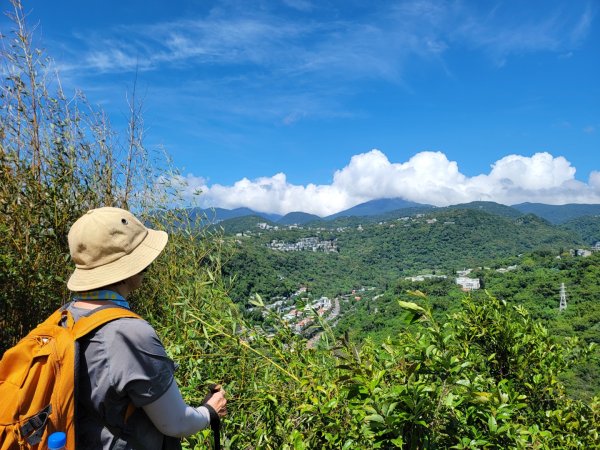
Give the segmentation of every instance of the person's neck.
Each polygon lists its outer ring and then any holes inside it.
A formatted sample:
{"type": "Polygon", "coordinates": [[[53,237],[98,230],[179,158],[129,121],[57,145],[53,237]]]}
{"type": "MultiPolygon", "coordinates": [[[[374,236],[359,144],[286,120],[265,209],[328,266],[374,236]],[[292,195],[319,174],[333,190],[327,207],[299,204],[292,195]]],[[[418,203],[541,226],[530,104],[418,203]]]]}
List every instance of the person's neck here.
{"type": "MultiPolygon", "coordinates": [[[[123,282],[124,283],[117,283],[97,289],[100,290],[107,290],[115,292],[121,296],[125,299],[127,299],[127,297],[131,291],[128,286],[128,284],[123,282]]],[[[106,300],[77,300],[74,304],[74,306],[83,309],[92,310],[102,306],[106,306],[106,300]]]]}
{"type": "Polygon", "coordinates": [[[102,306],[106,306],[107,305],[107,301],[103,300],[102,301],[98,300],[78,300],[73,303],[75,307],[88,310],[92,310],[102,306]]]}
{"type": "Polygon", "coordinates": [[[124,282],[120,282],[122,283],[118,283],[104,287],[103,290],[109,290],[115,292],[120,295],[125,299],[127,299],[128,295],[130,294],[131,290],[129,287],[128,283],[124,282]]]}

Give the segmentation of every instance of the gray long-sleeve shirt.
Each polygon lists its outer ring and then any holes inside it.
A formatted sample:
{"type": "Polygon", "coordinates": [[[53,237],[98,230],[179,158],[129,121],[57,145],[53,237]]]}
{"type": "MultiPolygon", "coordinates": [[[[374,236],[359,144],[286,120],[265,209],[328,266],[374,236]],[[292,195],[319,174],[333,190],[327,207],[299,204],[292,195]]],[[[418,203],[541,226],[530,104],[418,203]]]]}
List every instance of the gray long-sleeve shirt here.
{"type": "MultiPolygon", "coordinates": [[[[160,450],[179,447],[178,439],[167,437],[159,431],[141,408],[162,397],[174,381],[175,364],[167,355],[161,342],[152,327],[144,320],[129,318],[121,318],[106,324],[79,340],[80,358],[78,372],[78,386],[76,414],[77,449],[127,450],[135,448],[150,450],[160,450]],[[138,408],[125,424],[125,413],[130,403],[138,408]]],[[[76,320],[92,311],[74,307],[72,303],[68,308],[76,320]]]]}

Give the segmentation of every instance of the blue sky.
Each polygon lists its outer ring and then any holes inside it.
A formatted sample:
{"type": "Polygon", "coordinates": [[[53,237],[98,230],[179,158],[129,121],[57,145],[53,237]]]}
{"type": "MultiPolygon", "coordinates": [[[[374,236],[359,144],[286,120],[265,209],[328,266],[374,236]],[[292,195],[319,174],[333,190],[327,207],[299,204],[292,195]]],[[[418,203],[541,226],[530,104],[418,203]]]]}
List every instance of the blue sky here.
{"type": "Polygon", "coordinates": [[[118,128],[127,108],[125,99],[137,76],[137,92],[143,96],[147,146],[164,146],[183,173],[189,192],[201,187],[200,205],[229,207],[248,206],[260,211],[284,213],[299,210],[326,215],[374,198],[399,197],[440,206],[476,200],[490,200],[511,205],[526,201],[550,203],[600,203],[600,2],[596,0],[552,1],[325,1],[297,0],[263,1],[106,1],[100,2],[23,0],[31,24],[38,23],[38,40],[55,62],[66,90],[79,89],[107,112],[118,128]]]}

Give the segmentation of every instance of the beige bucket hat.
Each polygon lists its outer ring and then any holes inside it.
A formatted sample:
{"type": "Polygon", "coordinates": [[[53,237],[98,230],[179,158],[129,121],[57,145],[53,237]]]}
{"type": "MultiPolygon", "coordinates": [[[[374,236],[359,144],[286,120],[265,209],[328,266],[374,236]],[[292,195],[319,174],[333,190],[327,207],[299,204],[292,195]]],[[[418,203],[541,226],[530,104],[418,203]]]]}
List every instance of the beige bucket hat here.
{"type": "Polygon", "coordinates": [[[169,237],[166,232],[147,228],[131,213],[123,209],[111,207],[103,207],[88,211],[72,225],[68,235],[68,240],[71,257],[77,267],[66,284],[69,290],[77,292],[86,291],[106,286],[128,278],[140,272],[150,264],[163,251],[169,237]]]}

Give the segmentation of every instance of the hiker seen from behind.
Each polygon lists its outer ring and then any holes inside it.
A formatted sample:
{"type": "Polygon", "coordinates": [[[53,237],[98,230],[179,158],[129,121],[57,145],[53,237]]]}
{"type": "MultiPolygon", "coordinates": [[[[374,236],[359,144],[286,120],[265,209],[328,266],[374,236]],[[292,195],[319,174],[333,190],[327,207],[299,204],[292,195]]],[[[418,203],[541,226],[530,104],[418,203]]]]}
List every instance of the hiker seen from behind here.
{"type": "MultiPolygon", "coordinates": [[[[204,405],[197,407],[189,406],[183,399],[174,377],[175,364],[167,355],[160,340],[152,326],[144,320],[132,317],[118,319],[108,322],[79,340],[78,392],[76,392],[76,449],[132,449],[157,450],[181,448],[180,438],[189,436],[212,425],[227,413],[225,391],[216,385],[204,405]]],[[[70,253],[76,267],[67,284],[68,289],[73,292],[72,300],[66,307],[76,321],[105,308],[129,308],[128,296],[142,285],[146,269],[161,253],[168,241],[168,233],[147,228],[131,212],[118,208],[104,207],[88,211],[72,225],[68,237],[70,253]]]]}

